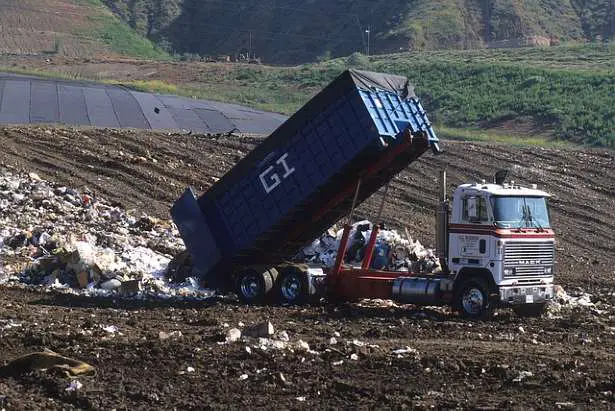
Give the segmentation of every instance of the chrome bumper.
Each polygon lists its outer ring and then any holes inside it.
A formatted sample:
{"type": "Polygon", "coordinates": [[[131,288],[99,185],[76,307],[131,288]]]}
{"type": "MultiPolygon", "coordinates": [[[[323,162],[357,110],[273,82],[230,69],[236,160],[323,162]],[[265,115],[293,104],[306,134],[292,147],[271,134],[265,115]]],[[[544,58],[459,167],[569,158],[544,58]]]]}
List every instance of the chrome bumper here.
{"type": "Polygon", "coordinates": [[[500,299],[501,303],[509,305],[531,304],[542,303],[552,299],[554,296],[554,287],[553,283],[548,285],[536,285],[500,287],[500,299]]]}

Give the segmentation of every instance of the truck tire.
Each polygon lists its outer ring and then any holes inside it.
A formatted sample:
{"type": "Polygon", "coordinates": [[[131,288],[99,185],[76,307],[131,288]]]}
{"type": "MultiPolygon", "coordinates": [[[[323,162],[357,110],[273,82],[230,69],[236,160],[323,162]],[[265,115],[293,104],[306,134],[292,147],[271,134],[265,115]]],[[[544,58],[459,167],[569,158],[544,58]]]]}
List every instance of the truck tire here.
{"type": "Polygon", "coordinates": [[[454,307],[464,318],[475,319],[487,319],[490,315],[493,308],[492,303],[489,298],[489,288],[487,284],[483,279],[476,277],[471,277],[462,281],[459,285],[455,293],[454,301],[454,307]]]}
{"type": "Polygon", "coordinates": [[[265,302],[269,296],[277,277],[277,271],[274,269],[264,269],[248,268],[238,273],[236,280],[236,293],[241,301],[248,304],[261,304],[265,302]]]}
{"type": "Polygon", "coordinates": [[[544,312],[546,305],[545,303],[539,303],[537,304],[526,304],[515,306],[513,306],[513,310],[515,314],[521,317],[540,317],[544,312]]]}
{"type": "Polygon", "coordinates": [[[278,290],[280,302],[290,304],[298,305],[305,304],[309,298],[309,282],[306,273],[295,267],[290,267],[281,273],[281,279],[279,283],[278,290]]]}

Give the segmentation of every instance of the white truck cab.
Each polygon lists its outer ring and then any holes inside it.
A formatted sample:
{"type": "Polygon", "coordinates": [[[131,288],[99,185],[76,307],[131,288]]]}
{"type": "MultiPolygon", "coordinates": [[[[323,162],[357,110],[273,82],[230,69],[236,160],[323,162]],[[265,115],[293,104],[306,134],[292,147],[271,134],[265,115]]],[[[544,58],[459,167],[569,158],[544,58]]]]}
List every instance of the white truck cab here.
{"type": "MultiPolygon", "coordinates": [[[[555,236],[551,227],[548,205],[549,194],[536,188],[522,187],[513,183],[489,184],[482,182],[460,185],[454,192],[450,206],[450,220],[447,225],[448,241],[444,248],[448,251],[442,255],[450,273],[459,281],[472,277],[481,279],[489,287],[491,295],[503,303],[524,312],[541,311],[545,302],[554,296],[554,266],[555,236]]],[[[481,306],[484,301],[474,301],[481,306]]],[[[477,299],[481,297],[474,293],[477,299]]]]}

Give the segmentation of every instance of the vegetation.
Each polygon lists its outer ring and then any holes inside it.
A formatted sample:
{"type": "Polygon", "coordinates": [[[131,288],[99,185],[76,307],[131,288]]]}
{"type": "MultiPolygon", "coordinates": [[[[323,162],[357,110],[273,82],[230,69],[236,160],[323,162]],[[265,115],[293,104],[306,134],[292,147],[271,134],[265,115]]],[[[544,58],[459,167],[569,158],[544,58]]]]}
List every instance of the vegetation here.
{"type": "Polygon", "coordinates": [[[291,114],[343,70],[349,67],[373,70],[407,75],[416,86],[416,91],[436,124],[449,127],[495,130],[506,135],[536,134],[540,137],[595,146],[615,147],[615,107],[612,103],[615,92],[615,71],[610,68],[615,60],[615,48],[608,46],[587,46],[583,47],[560,47],[547,50],[563,62],[559,68],[551,68],[551,63],[545,64],[540,53],[536,54],[536,65],[527,54],[525,60],[514,62],[515,50],[503,58],[504,52],[498,51],[490,59],[487,52],[481,52],[482,59],[474,58],[474,53],[434,53],[398,54],[369,59],[360,55],[292,68],[259,67],[248,65],[236,65],[224,70],[216,70],[216,65],[201,75],[202,86],[189,88],[177,85],[177,93],[202,98],[235,102],[263,109],[291,114]],[[576,63],[574,55],[597,55],[597,61],[587,60],[584,67],[576,63]]]}
{"type": "Polygon", "coordinates": [[[17,1],[0,1],[0,25],[2,32],[0,39],[0,54],[15,55],[50,55],[73,58],[91,58],[124,55],[129,57],[170,58],[163,52],[148,39],[136,33],[130,26],[115,15],[99,0],[21,0],[17,1]]]}
{"type": "MultiPolygon", "coordinates": [[[[162,59],[170,57],[165,52],[155,45],[148,39],[138,34],[128,25],[106,10],[104,12],[93,14],[87,17],[91,23],[91,28],[82,33],[86,37],[102,41],[114,51],[119,54],[128,56],[157,59],[162,59]]],[[[79,0],[86,2],[92,6],[102,9],[105,6],[98,0],[79,0]]]]}
{"type": "Polygon", "coordinates": [[[417,91],[424,99],[436,121],[453,126],[479,125],[488,126],[521,117],[529,117],[543,128],[552,128],[558,138],[591,145],[615,146],[615,110],[611,104],[615,90],[615,79],[612,74],[601,74],[575,70],[556,70],[538,69],[520,66],[505,66],[478,64],[461,65],[451,62],[403,64],[383,61],[374,64],[374,69],[405,74],[419,85],[417,91]]]}
{"type": "Polygon", "coordinates": [[[454,135],[465,138],[505,140],[513,136],[527,144],[538,144],[547,140],[577,143],[593,146],[615,147],[615,107],[612,103],[615,92],[615,47],[606,45],[530,49],[523,54],[517,50],[404,53],[369,58],[361,54],[291,68],[236,64],[200,64],[189,75],[194,78],[189,87],[182,84],[171,84],[162,80],[152,81],[134,81],[122,84],[136,89],[244,104],[261,109],[291,114],[346,68],[352,67],[407,75],[416,86],[416,91],[428,111],[433,122],[449,136],[454,135]]]}
{"type": "MultiPolygon", "coordinates": [[[[542,67],[529,61],[498,63],[496,58],[473,62],[462,61],[455,52],[447,57],[445,52],[434,56],[429,54],[402,54],[373,58],[366,63],[360,57],[361,68],[406,75],[417,85],[417,92],[430,113],[433,122],[450,127],[463,128],[501,129],[505,134],[525,134],[527,130],[516,130],[517,123],[532,128],[531,133],[586,145],[615,147],[615,107],[612,103],[615,92],[615,71],[606,68],[594,69],[581,68],[577,66],[556,68],[542,67]]],[[[339,59],[292,68],[259,68],[248,66],[239,66],[220,75],[210,74],[202,88],[187,90],[178,87],[178,91],[199,97],[238,102],[265,109],[291,113],[350,64],[355,65],[358,59],[357,58],[339,59]]],[[[605,45],[601,51],[594,46],[586,48],[558,48],[561,55],[580,53],[610,54],[613,62],[615,50],[605,45]]]]}
{"type": "Polygon", "coordinates": [[[557,44],[570,41],[589,42],[606,42],[615,36],[615,3],[611,0],[402,0],[315,0],[308,2],[300,0],[287,0],[282,3],[274,0],[238,0],[234,1],[212,0],[104,0],[105,4],[140,34],[149,38],[167,50],[181,55],[187,53],[206,56],[247,54],[251,51],[269,63],[297,63],[320,60],[325,56],[337,57],[346,56],[358,51],[369,55],[411,50],[418,51],[441,49],[472,49],[490,47],[514,47],[527,44],[557,44]],[[369,30],[370,51],[367,50],[368,36],[365,30],[369,30]]]}
{"type": "Polygon", "coordinates": [[[492,131],[488,131],[477,129],[455,128],[439,125],[437,131],[439,138],[464,141],[473,141],[494,142],[516,146],[527,147],[546,147],[567,148],[574,147],[573,143],[561,140],[555,140],[542,136],[534,136],[532,137],[498,133],[492,131]]]}

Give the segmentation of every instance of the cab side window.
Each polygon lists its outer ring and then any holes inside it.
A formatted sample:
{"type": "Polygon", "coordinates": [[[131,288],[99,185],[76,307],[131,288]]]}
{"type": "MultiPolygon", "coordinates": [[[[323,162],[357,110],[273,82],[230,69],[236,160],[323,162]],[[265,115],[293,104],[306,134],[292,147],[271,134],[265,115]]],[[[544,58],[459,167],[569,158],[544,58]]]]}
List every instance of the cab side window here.
{"type": "Polygon", "coordinates": [[[489,219],[488,214],[487,203],[484,197],[480,196],[468,196],[463,199],[462,204],[462,217],[464,221],[472,223],[481,222],[488,222],[489,219]]]}

